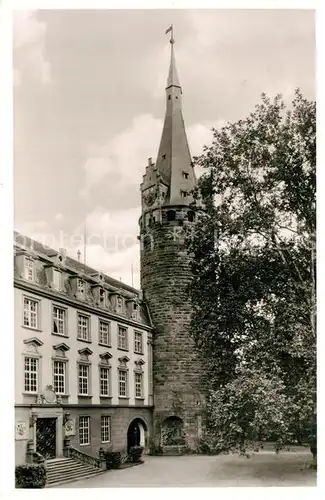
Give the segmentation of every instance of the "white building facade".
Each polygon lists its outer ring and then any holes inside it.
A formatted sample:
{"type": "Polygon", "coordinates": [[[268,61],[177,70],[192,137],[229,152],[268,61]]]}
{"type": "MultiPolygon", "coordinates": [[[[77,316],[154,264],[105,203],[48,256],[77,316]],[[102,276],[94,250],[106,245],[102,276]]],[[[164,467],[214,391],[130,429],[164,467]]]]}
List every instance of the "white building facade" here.
{"type": "Polygon", "coordinates": [[[31,450],[37,452],[46,458],[62,457],[66,445],[92,456],[98,456],[99,449],[126,452],[131,445],[140,444],[148,449],[151,429],[153,398],[152,377],[152,327],[147,310],[138,291],[106,276],[66,256],[64,251],[56,252],[16,233],[15,238],[15,417],[16,464],[25,463],[31,450]]]}

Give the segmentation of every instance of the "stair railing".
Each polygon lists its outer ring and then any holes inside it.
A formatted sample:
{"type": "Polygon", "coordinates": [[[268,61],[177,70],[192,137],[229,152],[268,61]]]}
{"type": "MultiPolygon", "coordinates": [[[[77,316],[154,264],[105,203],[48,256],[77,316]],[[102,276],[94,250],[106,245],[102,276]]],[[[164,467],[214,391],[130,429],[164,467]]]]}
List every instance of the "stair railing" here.
{"type": "MultiPolygon", "coordinates": [[[[103,461],[98,458],[88,455],[70,446],[70,447],[64,449],[64,454],[67,458],[71,458],[83,463],[91,465],[96,468],[103,469],[104,467],[103,461]]],[[[106,462],[105,464],[105,469],[106,467],[106,462]]]]}

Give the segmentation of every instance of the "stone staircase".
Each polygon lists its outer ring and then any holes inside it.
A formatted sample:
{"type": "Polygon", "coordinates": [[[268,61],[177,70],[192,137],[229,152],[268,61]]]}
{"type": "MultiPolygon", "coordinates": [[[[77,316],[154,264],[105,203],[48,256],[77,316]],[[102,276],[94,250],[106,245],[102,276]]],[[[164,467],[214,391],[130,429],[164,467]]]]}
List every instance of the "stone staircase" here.
{"type": "Polygon", "coordinates": [[[46,487],[58,486],[60,484],[87,478],[103,473],[104,471],[98,467],[82,462],[72,458],[57,458],[46,461],[47,477],[47,482],[46,487]]]}

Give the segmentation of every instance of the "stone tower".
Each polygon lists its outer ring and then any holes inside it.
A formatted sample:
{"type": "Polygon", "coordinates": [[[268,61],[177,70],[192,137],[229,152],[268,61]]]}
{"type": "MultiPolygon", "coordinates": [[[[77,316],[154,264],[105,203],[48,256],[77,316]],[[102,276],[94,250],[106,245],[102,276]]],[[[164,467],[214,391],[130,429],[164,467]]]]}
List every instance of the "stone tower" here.
{"type": "Polygon", "coordinates": [[[203,399],[200,393],[200,366],[194,351],[194,345],[189,332],[191,309],[187,294],[187,287],[190,280],[189,260],[184,245],[184,227],[193,223],[196,215],[190,205],[193,199],[190,193],[197,183],[191,159],[182,113],[182,92],[176,69],[174,51],[174,41],[172,36],[171,41],[171,57],[166,89],[166,111],[162,134],[157,158],[155,164],[150,157],[141,186],[142,214],[139,221],[140,227],[141,255],[141,287],[148,305],[154,327],[153,346],[154,443],[162,448],[165,453],[182,452],[186,446],[194,450],[201,433],[203,399]]]}

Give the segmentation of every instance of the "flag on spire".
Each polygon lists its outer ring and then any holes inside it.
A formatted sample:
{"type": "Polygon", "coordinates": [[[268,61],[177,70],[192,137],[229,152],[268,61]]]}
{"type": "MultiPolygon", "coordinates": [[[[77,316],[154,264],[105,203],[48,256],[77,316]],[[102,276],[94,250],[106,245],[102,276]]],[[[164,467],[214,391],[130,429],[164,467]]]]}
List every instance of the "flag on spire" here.
{"type": "Polygon", "coordinates": [[[173,29],[173,25],[172,25],[166,30],[165,34],[169,34],[167,33],[171,32],[171,36],[170,41],[171,44],[174,44],[173,29]]]}

